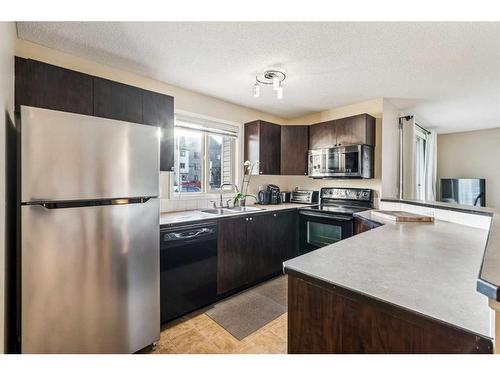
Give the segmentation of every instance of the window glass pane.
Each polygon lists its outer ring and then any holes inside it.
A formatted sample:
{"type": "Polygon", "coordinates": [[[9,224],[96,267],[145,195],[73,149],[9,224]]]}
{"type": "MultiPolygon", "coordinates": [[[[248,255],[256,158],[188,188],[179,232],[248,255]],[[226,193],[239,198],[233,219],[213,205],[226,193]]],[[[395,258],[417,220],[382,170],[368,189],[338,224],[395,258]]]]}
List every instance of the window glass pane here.
{"type": "MultiPolygon", "coordinates": [[[[208,186],[210,190],[219,189],[222,184],[234,184],[233,174],[234,152],[234,138],[227,136],[216,134],[208,134],[207,146],[208,148],[208,186]]],[[[233,190],[232,186],[227,185],[222,189],[227,190],[233,190]]]]}
{"type": "Polygon", "coordinates": [[[174,192],[202,192],[203,164],[203,138],[204,134],[201,132],[192,131],[181,129],[175,129],[175,144],[174,165],[176,166],[174,174],[174,192]]]}

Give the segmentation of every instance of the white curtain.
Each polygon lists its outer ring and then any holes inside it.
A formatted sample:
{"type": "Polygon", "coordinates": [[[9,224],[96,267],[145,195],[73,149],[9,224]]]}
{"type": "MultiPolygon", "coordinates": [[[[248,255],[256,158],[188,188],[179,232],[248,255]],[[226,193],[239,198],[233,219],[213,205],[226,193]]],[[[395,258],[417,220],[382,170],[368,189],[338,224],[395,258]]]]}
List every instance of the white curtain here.
{"type": "Polygon", "coordinates": [[[403,182],[403,199],[415,199],[415,123],[413,117],[409,120],[403,119],[403,156],[402,154],[403,172],[402,180],[403,182]]]}
{"type": "Polygon", "coordinates": [[[429,201],[435,201],[437,197],[437,135],[435,130],[430,130],[430,133],[428,133],[426,138],[425,163],[425,199],[429,201]]]}

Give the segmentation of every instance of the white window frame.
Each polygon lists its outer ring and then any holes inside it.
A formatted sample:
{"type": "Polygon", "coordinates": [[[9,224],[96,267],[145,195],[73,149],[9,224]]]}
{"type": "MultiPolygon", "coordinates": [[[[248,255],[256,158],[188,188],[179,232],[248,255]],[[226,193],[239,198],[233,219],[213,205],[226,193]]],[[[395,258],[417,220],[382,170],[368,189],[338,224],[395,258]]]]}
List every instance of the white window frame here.
{"type": "MultiPolygon", "coordinates": [[[[241,170],[237,167],[241,164],[242,156],[242,135],[243,124],[207,116],[201,115],[186,111],[180,110],[175,110],[175,128],[180,122],[191,123],[197,127],[206,134],[210,134],[210,129],[219,130],[223,132],[233,133],[235,137],[233,155],[233,168],[234,184],[238,186],[241,170]]],[[[202,192],[173,192],[173,196],[178,199],[203,199],[218,198],[221,192],[217,189],[209,189],[209,182],[208,178],[209,168],[209,161],[207,157],[208,143],[208,135],[203,137],[203,159],[204,157],[201,186],[202,184],[202,192]]],[[[233,197],[236,191],[234,187],[230,190],[226,188],[223,191],[223,197],[233,197]]],[[[178,164],[174,166],[179,174],[178,164]]],[[[171,177],[174,178],[174,172],[171,177]]]]}

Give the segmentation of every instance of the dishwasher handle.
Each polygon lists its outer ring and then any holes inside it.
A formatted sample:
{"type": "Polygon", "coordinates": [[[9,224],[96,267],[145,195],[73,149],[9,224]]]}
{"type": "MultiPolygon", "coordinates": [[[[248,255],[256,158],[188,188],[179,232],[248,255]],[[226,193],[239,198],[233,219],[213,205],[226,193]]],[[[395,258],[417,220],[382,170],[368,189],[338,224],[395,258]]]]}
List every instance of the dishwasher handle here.
{"type": "Polygon", "coordinates": [[[214,236],[216,233],[216,227],[211,226],[209,227],[187,228],[178,230],[166,231],[161,234],[163,244],[164,243],[169,243],[181,241],[185,241],[202,239],[209,236],[214,236]]]}
{"type": "Polygon", "coordinates": [[[183,232],[174,232],[170,234],[176,239],[192,239],[197,237],[203,234],[209,233],[213,233],[213,231],[207,228],[203,228],[195,231],[183,232]]]}

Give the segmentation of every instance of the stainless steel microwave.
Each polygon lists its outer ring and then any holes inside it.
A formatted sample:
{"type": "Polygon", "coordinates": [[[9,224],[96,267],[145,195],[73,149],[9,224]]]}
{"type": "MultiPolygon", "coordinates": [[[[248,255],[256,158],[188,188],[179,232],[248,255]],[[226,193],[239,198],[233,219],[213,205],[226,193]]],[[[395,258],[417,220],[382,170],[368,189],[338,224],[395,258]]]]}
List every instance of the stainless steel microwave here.
{"type": "Polygon", "coordinates": [[[348,146],[320,149],[308,150],[308,176],[314,178],[374,178],[374,150],[372,146],[364,145],[352,145],[348,146]]]}

